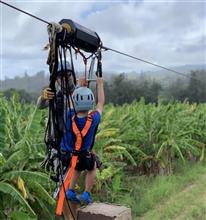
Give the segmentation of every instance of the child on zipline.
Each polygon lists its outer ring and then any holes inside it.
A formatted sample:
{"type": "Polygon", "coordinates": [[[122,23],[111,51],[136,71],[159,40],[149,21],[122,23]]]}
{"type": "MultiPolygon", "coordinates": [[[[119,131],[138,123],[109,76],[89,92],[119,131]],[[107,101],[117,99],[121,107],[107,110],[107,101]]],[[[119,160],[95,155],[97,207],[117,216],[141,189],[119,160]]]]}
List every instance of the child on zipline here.
{"type": "MultiPolygon", "coordinates": [[[[79,87],[74,89],[74,87],[71,81],[71,76],[69,63],[67,63],[68,80],[69,80],[70,89],[73,90],[72,99],[73,106],[67,114],[66,127],[66,131],[62,138],[61,145],[62,164],[69,166],[74,148],[76,139],[73,128],[75,124],[80,132],[83,130],[88,119],[88,114],[91,119],[91,124],[82,142],[80,150],[78,154],[78,160],[70,182],[69,188],[66,191],[66,196],[69,201],[76,203],[80,203],[89,204],[93,202],[90,194],[95,181],[97,164],[96,163],[95,155],[92,153],[92,149],[97,128],[100,122],[102,112],[105,100],[104,92],[103,79],[101,78],[97,78],[97,92],[98,102],[96,106],[96,110],[92,112],[94,105],[95,101],[94,96],[91,90],[87,88],[88,82],[84,79],[80,79],[78,83],[79,87]],[[81,171],[87,170],[85,182],[85,189],[83,193],[78,197],[75,190],[75,186],[80,176],[81,171]],[[75,116],[75,112],[77,113],[75,116]]],[[[50,88],[45,88],[42,93],[38,100],[38,104],[39,108],[43,108],[48,106],[48,101],[54,98],[54,94],[50,88]]],[[[66,205],[64,202],[64,210],[66,205]]]]}

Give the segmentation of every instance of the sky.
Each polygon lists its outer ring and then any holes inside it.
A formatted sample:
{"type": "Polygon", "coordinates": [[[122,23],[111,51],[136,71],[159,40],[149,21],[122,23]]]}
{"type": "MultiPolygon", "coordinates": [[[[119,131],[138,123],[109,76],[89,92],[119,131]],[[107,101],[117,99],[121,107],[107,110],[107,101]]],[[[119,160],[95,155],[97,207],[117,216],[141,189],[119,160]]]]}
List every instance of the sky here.
{"type": "MultiPolygon", "coordinates": [[[[61,19],[66,18],[71,19],[80,24],[98,33],[104,45],[111,48],[122,51],[146,60],[168,67],[192,64],[206,64],[206,2],[202,0],[180,0],[176,1],[168,0],[147,0],[131,1],[133,0],[111,1],[100,0],[92,1],[70,1],[62,0],[56,1],[50,0],[34,0],[10,1],[4,0],[8,3],[27,11],[48,21],[58,23],[61,19]]],[[[4,5],[0,4],[0,79],[11,78],[18,76],[22,76],[26,73],[31,75],[43,70],[48,73],[47,56],[47,51],[41,50],[48,41],[47,26],[43,23],[4,5]]],[[[149,70],[154,67],[108,51],[103,53],[103,71],[118,72],[116,73],[133,71],[140,72],[149,70]]],[[[76,69],[80,71],[83,69],[83,63],[78,61],[76,69]]]]}

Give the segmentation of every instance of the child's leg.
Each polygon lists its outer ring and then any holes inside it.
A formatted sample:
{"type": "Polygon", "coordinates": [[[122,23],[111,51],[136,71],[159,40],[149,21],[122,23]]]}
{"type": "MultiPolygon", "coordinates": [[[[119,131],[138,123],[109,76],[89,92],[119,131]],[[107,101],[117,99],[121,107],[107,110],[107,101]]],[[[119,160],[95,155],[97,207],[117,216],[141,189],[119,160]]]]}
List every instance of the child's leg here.
{"type": "Polygon", "coordinates": [[[76,204],[80,202],[77,196],[77,192],[75,190],[75,186],[78,180],[81,173],[80,171],[74,170],[72,176],[69,187],[66,192],[66,195],[67,199],[73,203],[77,203],[76,204]]]}
{"type": "Polygon", "coordinates": [[[69,186],[69,190],[70,189],[74,190],[75,188],[75,186],[80,176],[81,172],[81,171],[74,170],[73,174],[72,175],[71,181],[69,186]]]}
{"type": "Polygon", "coordinates": [[[94,169],[90,171],[87,171],[86,177],[85,180],[85,191],[89,192],[90,193],[92,189],[95,182],[96,174],[96,163],[95,161],[94,169]]]}

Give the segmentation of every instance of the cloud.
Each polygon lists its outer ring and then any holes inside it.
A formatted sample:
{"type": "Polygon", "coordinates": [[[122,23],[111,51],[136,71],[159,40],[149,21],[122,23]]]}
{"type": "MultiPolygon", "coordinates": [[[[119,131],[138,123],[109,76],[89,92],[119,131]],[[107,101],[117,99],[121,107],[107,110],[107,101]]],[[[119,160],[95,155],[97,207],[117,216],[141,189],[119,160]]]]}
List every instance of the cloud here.
{"type": "MultiPolygon", "coordinates": [[[[143,3],[139,4],[132,3],[128,5],[113,5],[105,11],[98,12],[91,14],[88,18],[87,22],[94,27],[98,28],[98,33],[100,33],[105,44],[140,57],[164,65],[181,65],[189,63],[196,63],[205,62],[203,48],[201,49],[202,44],[199,41],[199,37],[203,36],[205,40],[205,29],[203,28],[205,24],[205,9],[202,4],[174,2],[166,4],[162,3],[151,2],[143,3]],[[182,43],[185,39],[190,38],[191,35],[197,35],[191,39],[190,45],[191,44],[195,45],[200,44],[196,47],[200,48],[198,56],[194,57],[187,53],[186,48],[188,45],[182,43]],[[181,51],[174,51],[175,46],[176,48],[183,47],[182,54],[178,53],[181,51]]],[[[137,70],[138,67],[145,68],[149,67],[146,65],[134,62],[135,61],[130,62],[124,58],[125,68],[137,70]]],[[[116,60],[124,60],[115,56],[116,60]]]]}
{"type": "MultiPolygon", "coordinates": [[[[47,1],[14,1],[10,2],[17,7],[21,8],[46,20],[58,22],[63,18],[69,18],[97,32],[100,36],[104,45],[162,65],[169,66],[202,63],[206,62],[205,54],[206,24],[205,14],[205,2],[183,1],[99,1],[47,1]]],[[[47,53],[41,50],[48,40],[46,25],[36,20],[7,7],[1,5],[2,15],[1,40],[2,44],[1,57],[3,75],[7,74],[11,77],[22,74],[27,70],[32,75],[42,69],[47,70],[46,61],[47,57],[47,53]]],[[[150,66],[108,51],[103,53],[103,62],[105,71],[121,72],[138,71],[145,70],[151,68],[150,66]]],[[[81,70],[83,67],[78,65],[77,69],[81,70]]]]}

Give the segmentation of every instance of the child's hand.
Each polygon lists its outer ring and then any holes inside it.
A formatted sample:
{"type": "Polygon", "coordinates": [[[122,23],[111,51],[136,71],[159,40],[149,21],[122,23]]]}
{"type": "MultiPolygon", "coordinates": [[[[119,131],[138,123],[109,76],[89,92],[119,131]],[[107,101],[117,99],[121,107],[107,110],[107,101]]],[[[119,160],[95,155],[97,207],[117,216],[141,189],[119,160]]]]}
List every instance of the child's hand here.
{"type": "Polygon", "coordinates": [[[78,81],[79,86],[82,87],[87,87],[88,85],[88,81],[84,78],[80,78],[78,81]]]}

